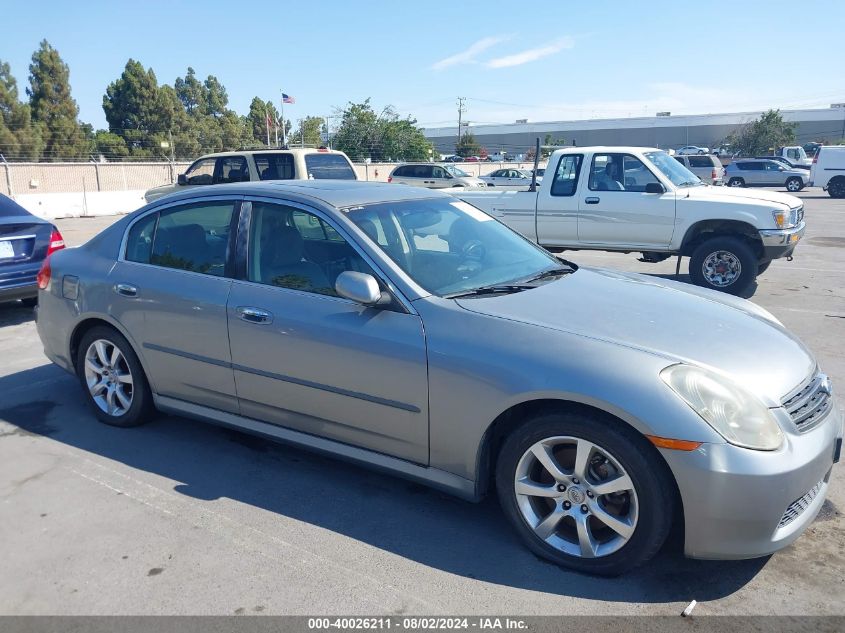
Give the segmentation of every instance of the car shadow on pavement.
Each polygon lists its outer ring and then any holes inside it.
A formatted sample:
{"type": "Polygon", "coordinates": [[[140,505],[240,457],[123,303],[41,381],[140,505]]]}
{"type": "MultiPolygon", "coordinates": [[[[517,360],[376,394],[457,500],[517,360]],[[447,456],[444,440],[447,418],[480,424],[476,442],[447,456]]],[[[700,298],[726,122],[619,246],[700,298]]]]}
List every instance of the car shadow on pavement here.
{"type": "Polygon", "coordinates": [[[613,602],[660,603],[718,599],[738,591],[759,573],[769,558],[744,561],[694,561],[683,558],[678,544],[668,544],[652,562],[622,577],[611,579],[586,576],[566,571],[533,555],[516,537],[492,496],[477,504],[465,502],[426,487],[292,447],[185,418],[163,415],[143,427],[121,429],[103,425],[88,411],[76,380],[53,365],[45,365],[0,378],[0,419],[20,427],[15,433],[41,436],[176,482],[172,491],[200,500],[227,498],[326,529],[433,568],[479,581],[544,593],[613,602]]]}
{"type": "Polygon", "coordinates": [[[35,310],[31,307],[25,306],[19,302],[4,302],[0,304],[0,327],[7,326],[18,325],[35,319],[35,310]]]}

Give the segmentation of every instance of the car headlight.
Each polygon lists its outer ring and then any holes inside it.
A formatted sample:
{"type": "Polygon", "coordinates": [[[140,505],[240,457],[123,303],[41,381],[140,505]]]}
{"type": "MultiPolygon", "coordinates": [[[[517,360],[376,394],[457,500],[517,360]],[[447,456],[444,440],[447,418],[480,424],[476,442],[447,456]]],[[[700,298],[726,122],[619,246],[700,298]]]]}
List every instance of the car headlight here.
{"type": "Polygon", "coordinates": [[[794,228],[798,222],[798,209],[789,209],[787,210],[773,210],[772,213],[776,226],[780,229],[789,228],[794,228]]]}
{"type": "Polygon", "coordinates": [[[783,435],[770,410],[758,398],[719,375],[699,367],[677,363],[662,370],[659,377],[703,419],[728,442],[737,446],[758,450],[776,450],[783,444],[783,435]]]}

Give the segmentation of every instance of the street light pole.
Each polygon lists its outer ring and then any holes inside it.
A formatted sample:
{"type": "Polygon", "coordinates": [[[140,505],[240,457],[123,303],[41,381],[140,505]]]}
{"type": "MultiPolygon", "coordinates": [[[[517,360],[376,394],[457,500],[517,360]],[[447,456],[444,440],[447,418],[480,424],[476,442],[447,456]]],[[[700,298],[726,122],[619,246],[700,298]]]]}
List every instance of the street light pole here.
{"type": "Polygon", "coordinates": [[[460,143],[461,132],[462,114],[467,111],[464,105],[466,98],[464,97],[458,97],[457,101],[458,109],[458,124],[457,133],[456,154],[460,143]]]}

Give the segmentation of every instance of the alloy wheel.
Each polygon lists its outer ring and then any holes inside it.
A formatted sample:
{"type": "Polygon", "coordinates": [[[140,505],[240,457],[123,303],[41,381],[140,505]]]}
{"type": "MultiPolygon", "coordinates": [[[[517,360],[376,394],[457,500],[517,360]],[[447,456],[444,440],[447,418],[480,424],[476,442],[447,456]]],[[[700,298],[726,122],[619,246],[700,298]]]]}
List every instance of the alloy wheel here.
{"type": "Polygon", "coordinates": [[[726,287],[731,285],[741,276],[742,270],[742,265],[739,258],[735,254],[728,251],[720,250],[709,254],[704,260],[702,264],[702,273],[706,281],[710,284],[717,287],[726,287]]]}
{"type": "Polygon", "coordinates": [[[132,374],[128,363],[123,353],[113,342],[105,339],[97,339],[91,343],[86,351],[84,367],[86,385],[95,404],[104,412],[110,416],[119,417],[127,413],[132,404],[134,393],[134,386],[132,374]]]}
{"type": "Polygon", "coordinates": [[[801,188],[801,183],[797,180],[793,179],[793,180],[788,181],[786,187],[788,191],[793,192],[798,192],[801,188]]]}
{"type": "Polygon", "coordinates": [[[580,558],[596,558],[606,556],[619,550],[631,539],[636,528],[639,508],[637,494],[630,476],[618,460],[601,446],[583,439],[569,436],[558,436],[544,439],[531,446],[520,458],[514,475],[514,487],[518,508],[523,518],[538,538],[563,553],[580,558]]]}

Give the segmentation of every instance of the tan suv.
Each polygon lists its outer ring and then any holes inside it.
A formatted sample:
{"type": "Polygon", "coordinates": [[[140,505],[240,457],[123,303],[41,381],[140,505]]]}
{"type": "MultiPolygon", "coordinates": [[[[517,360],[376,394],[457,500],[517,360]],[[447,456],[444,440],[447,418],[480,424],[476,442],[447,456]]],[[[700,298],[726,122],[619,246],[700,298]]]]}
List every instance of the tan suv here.
{"type": "Polygon", "coordinates": [[[179,174],[177,183],[149,189],[145,194],[146,201],[151,202],[165,195],[197,186],[250,181],[304,179],[334,179],[357,180],[357,175],[349,159],[343,152],[325,149],[296,148],[292,149],[268,149],[217,153],[206,155],[196,160],[183,174],[179,174]]]}

